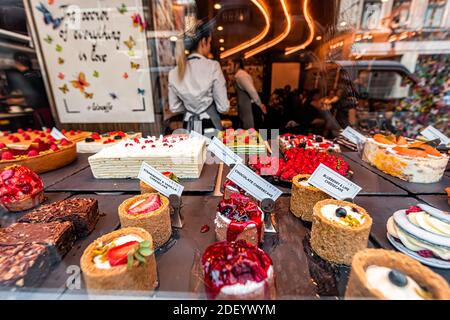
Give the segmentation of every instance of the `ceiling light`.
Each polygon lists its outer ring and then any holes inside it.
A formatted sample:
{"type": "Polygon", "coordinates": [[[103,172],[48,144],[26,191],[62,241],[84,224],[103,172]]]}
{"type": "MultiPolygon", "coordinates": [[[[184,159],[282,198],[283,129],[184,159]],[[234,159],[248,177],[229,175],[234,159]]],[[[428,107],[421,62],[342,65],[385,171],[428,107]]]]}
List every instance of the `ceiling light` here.
{"type": "Polygon", "coordinates": [[[322,35],[321,37],[320,35],[316,37],[317,42],[318,41],[322,40],[322,35]]]}
{"type": "Polygon", "coordinates": [[[176,36],[170,36],[169,40],[173,42],[176,42],[178,39],[178,37],[176,36]]]}
{"type": "Polygon", "coordinates": [[[219,38],[219,43],[224,43],[225,41],[222,37],[220,40],[219,38]]]}
{"type": "Polygon", "coordinates": [[[219,31],[223,31],[224,27],[223,29],[223,26],[218,26],[217,29],[219,31]]]}
{"type": "Polygon", "coordinates": [[[220,51],[223,51],[221,52],[225,51],[225,48],[224,47],[220,47],[220,51]]]}
{"type": "Polygon", "coordinates": [[[220,5],[222,4],[216,3],[214,5],[214,9],[219,10],[220,10],[222,6],[220,5]]]}

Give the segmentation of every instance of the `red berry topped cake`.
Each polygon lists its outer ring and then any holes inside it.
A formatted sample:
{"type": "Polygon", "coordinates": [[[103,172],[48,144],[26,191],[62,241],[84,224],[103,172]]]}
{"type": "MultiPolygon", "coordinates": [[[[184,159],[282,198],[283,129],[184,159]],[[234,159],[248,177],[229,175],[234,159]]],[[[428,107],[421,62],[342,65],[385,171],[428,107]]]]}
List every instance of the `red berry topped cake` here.
{"type": "Polygon", "coordinates": [[[120,131],[112,131],[104,134],[100,134],[95,132],[90,135],[83,140],[77,143],[77,153],[96,153],[100,151],[104,148],[118,143],[123,140],[138,138],[141,138],[142,134],[141,133],[127,132],[127,133],[120,131]]]}
{"type": "Polygon", "coordinates": [[[40,204],[43,200],[43,183],[39,176],[29,169],[23,166],[13,165],[2,170],[0,174],[0,199],[3,206],[10,211],[16,212],[30,209],[40,204]]]}
{"type": "Polygon", "coordinates": [[[339,145],[318,135],[295,135],[287,133],[287,134],[280,135],[278,140],[281,151],[284,152],[292,148],[296,148],[315,149],[321,151],[340,152],[340,148],[339,145]]]}
{"type": "Polygon", "coordinates": [[[242,240],[234,242],[218,242],[208,247],[204,253],[202,259],[202,264],[204,275],[204,280],[206,293],[209,299],[230,299],[234,300],[243,299],[252,299],[256,300],[271,299],[275,299],[276,292],[274,275],[271,258],[262,250],[242,240]]]}
{"type": "Polygon", "coordinates": [[[233,193],[228,200],[227,198],[221,201],[218,206],[218,210],[216,214],[215,225],[216,236],[219,241],[227,240],[228,241],[233,241],[243,239],[252,244],[258,246],[263,240],[263,227],[264,215],[262,210],[258,207],[257,203],[253,201],[248,197],[238,193],[233,193]]]}

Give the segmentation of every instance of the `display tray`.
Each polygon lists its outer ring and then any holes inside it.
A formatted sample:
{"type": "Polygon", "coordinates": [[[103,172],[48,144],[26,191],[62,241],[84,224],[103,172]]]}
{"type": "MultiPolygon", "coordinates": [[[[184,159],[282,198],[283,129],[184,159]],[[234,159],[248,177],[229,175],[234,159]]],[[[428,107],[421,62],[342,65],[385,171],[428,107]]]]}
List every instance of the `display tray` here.
{"type": "Polygon", "coordinates": [[[357,163],[375,173],[383,178],[388,180],[397,186],[413,194],[443,194],[445,193],[444,189],[450,185],[450,175],[444,175],[440,182],[428,184],[413,183],[407,182],[397,178],[384,173],[367,163],[362,160],[357,152],[348,152],[343,154],[344,156],[352,161],[351,167],[353,167],[353,163],[357,163]]]}
{"type": "Polygon", "coordinates": [[[432,206],[438,209],[446,211],[450,211],[450,205],[448,202],[448,196],[446,195],[421,195],[417,197],[420,200],[427,203],[432,206]]]}
{"type": "MultiPolygon", "coordinates": [[[[101,193],[118,192],[140,192],[139,183],[139,179],[95,179],[89,166],[71,176],[51,186],[46,190],[53,192],[64,192],[68,191],[77,192],[97,192],[101,193]]],[[[218,164],[205,164],[199,179],[180,179],[180,183],[184,186],[184,193],[208,193],[213,191],[216,183],[218,168],[218,164]]]]}
{"type": "MultiPolygon", "coordinates": [[[[376,244],[383,248],[391,250],[395,250],[387,238],[387,232],[386,225],[388,218],[392,216],[393,213],[401,209],[405,209],[420,202],[419,200],[411,197],[356,197],[355,203],[367,209],[373,220],[373,225],[371,231],[371,237],[376,244]]],[[[431,268],[432,270],[441,275],[450,283],[450,270],[431,268]]]]}
{"type": "Polygon", "coordinates": [[[87,159],[91,154],[83,154],[77,153],[77,159],[73,162],[68,165],[57,170],[52,171],[45,173],[39,175],[43,181],[45,189],[48,189],[55,184],[90,166],[87,159]]]}

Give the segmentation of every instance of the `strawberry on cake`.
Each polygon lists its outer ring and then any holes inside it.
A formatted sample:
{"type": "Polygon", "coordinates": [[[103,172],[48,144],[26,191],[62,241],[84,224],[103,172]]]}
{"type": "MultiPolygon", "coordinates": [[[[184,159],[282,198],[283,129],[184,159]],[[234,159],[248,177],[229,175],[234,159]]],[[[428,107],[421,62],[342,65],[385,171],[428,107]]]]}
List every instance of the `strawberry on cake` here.
{"type": "Polygon", "coordinates": [[[242,240],[234,242],[218,242],[208,247],[204,253],[202,259],[202,264],[204,276],[205,289],[208,299],[245,300],[260,300],[275,299],[276,293],[274,272],[271,259],[268,254],[261,249],[242,240]]]}
{"type": "Polygon", "coordinates": [[[230,199],[224,199],[219,203],[216,215],[215,226],[216,238],[220,241],[234,241],[242,239],[256,246],[263,242],[263,238],[264,232],[263,228],[264,214],[262,210],[258,207],[257,203],[251,200],[250,198],[238,193],[231,194],[230,199]]]}
{"type": "Polygon", "coordinates": [[[31,209],[43,202],[44,196],[43,183],[39,176],[25,166],[12,165],[2,170],[0,174],[0,199],[1,203],[8,211],[15,212],[31,209]]]}

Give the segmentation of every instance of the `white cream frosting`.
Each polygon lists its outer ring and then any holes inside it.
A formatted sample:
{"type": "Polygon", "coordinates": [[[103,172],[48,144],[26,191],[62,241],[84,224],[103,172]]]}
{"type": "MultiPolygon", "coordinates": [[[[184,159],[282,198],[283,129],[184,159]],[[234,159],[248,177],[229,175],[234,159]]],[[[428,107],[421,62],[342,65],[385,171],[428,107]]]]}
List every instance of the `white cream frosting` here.
{"type": "Polygon", "coordinates": [[[223,286],[220,291],[222,294],[227,295],[243,295],[251,293],[260,290],[264,290],[264,288],[265,282],[273,276],[273,268],[274,267],[270,266],[267,272],[267,276],[265,280],[259,282],[248,280],[244,284],[238,283],[231,285],[223,286]]]}
{"type": "MultiPolygon", "coordinates": [[[[143,240],[142,238],[138,236],[133,234],[128,234],[130,235],[125,235],[118,238],[112,241],[113,245],[109,249],[119,246],[128,242],[135,241],[142,242],[143,240]]],[[[99,269],[111,269],[112,267],[107,259],[103,260],[102,255],[98,255],[93,258],[95,266],[99,269]]]]}
{"type": "MultiPolygon", "coordinates": [[[[423,211],[419,212],[410,212],[407,217],[410,222],[419,227],[430,232],[441,235],[450,237],[450,224],[436,218],[423,211]]],[[[450,245],[450,238],[449,243],[450,245]]]]}
{"type": "Polygon", "coordinates": [[[366,270],[366,276],[369,288],[377,289],[387,298],[391,300],[422,300],[425,298],[417,292],[423,292],[423,289],[410,277],[406,275],[407,279],[407,285],[403,287],[400,287],[392,283],[389,278],[389,273],[392,269],[385,267],[374,265],[369,265],[366,270]]]}
{"type": "MultiPolygon", "coordinates": [[[[348,225],[348,223],[341,218],[337,216],[336,215],[336,209],[340,208],[340,206],[333,204],[327,204],[327,205],[321,207],[321,214],[326,218],[333,221],[343,225],[348,225]]],[[[363,224],[365,220],[364,215],[361,213],[354,212],[350,206],[345,206],[341,208],[343,208],[347,211],[347,215],[355,219],[361,224],[363,224]]]]}

